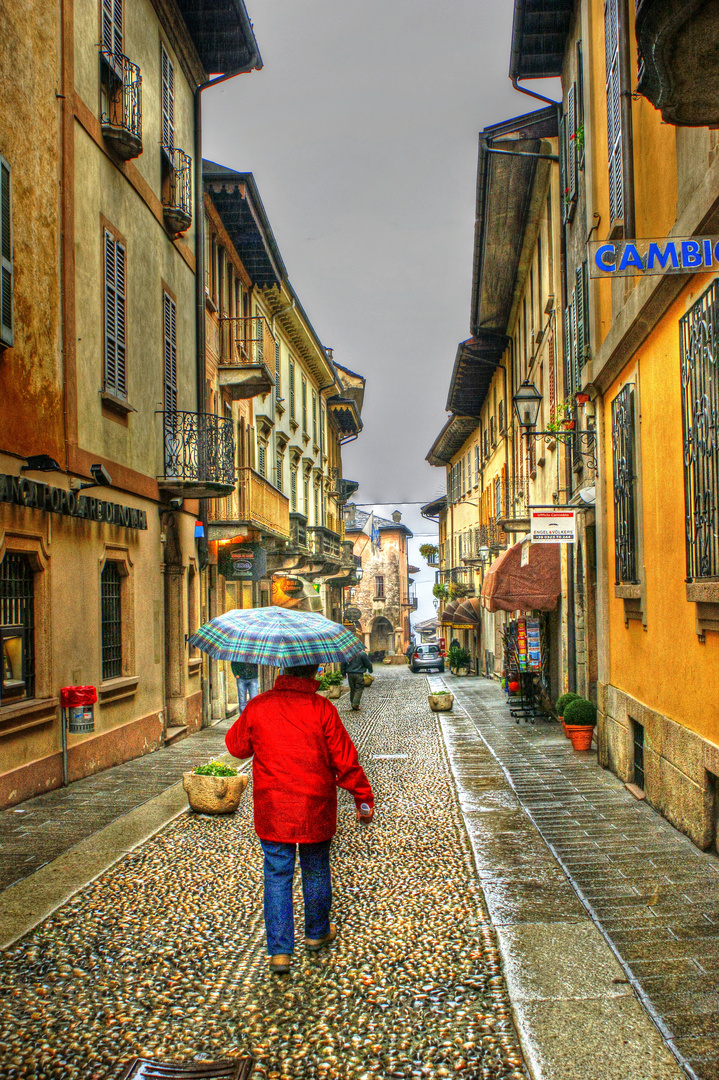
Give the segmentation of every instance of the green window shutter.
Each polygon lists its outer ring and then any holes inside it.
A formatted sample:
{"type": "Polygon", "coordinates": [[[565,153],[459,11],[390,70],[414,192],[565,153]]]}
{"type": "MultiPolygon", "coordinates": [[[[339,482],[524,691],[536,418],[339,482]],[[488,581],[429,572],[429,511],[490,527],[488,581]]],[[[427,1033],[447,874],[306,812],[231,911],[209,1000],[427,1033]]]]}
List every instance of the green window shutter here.
{"type": "Polygon", "coordinates": [[[167,148],[174,148],[174,135],[175,131],[174,118],[174,67],[163,44],[162,49],[162,145],[167,148]]]}
{"type": "Polygon", "coordinates": [[[104,351],[104,378],[105,390],[123,398],[127,398],[126,341],[126,252],[124,246],[106,229],[104,235],[104,312],[105,316],[104,351]]]}
{"type": "Polygon", "coordinates": [[[176,304],[166,291],[163,295],[164,352],[164,400],[166,412],[175,412],[177,408],[177,350],[176,327],[176,304]]]}
{"type": "Polygon", "coordinates": [[[13,267],[12,210],[11,171],[10,164],[0,156],[0,347],[12,347],[14,340],[13,317],[13,296],[14,290],[13,267]]]}
{"type": "MultiPolygon", "coordinates": [[[[577,373],[581,372],[588,358],[589,338],[588,311],[588,280],[587,265],[585,261],[577,267],[575,273],[575,289],[577,312],[577,355],[575,361],[575,366],[577,373]]],[[[579,389],[579,378],[577,377],[577,389],[579,389]]]]}
{"type": "Polygon", "coordinates": [[[290,359],[289,366],[289,397],[290,419],[295,421],[295,367],[294,362],[290,359]]]}
{"type": "Polygon", "coordinates": [[[560,119],[558,144],[559,150],[560,191],[561,207],[561,218],[563,225],[568,220],[568,197],[569,195],[567,173],[566,124],[566,114],[560,119]]]}
{"type": "Polygon", "coordinates": [[[279,342],[275,342],[275,401],[277,405],[281,400],[280,371],[280,346],[279,342]]]}
{"type": "Polygon", "coordinates": [[[609,183],[610,223],[623,219],[624,208],[621,112],[621,97],[619,51],[618,0],[606,0],[604,9],[605,21],[605,53],[609,183]]]}
{"type": "Polygon", "coordinates": [[[572,375],[573,365],[572,342],[572,319],[571,304],[564,308],[564,374],[565,390],[568,396],[572,390],[572,375]]]}
{"type": "Polygon", "coordinates": [[[567,141],[566,148],[567,152],[566,159],[566,185],[569,189],[569,200],[574,201],[577,197],[577,157],[576,134],[577,128],[576,105],[576,84],[573,83],[568,92],[567,99],[567,120],[566,131],[567,141]]]}

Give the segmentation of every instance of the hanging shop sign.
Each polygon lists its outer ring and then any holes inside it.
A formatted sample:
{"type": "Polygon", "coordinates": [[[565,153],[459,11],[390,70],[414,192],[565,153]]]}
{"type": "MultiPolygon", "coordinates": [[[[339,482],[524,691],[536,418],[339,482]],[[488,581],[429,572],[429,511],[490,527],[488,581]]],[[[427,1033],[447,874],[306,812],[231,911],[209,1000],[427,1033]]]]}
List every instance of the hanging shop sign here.
{"type": "Polygon", "coordinates": [[[531,543],[576,543],[576,511],[572,509],[553,510],[549,509],[531,509],[531,543]]]}
{"type": "Polygon", "coordinates": [[[259,544],[242,543],[229,546],[222,546],[218,558],[218,571],[225,577],[226,581],[259,581],[266,573],[266,550],[259,544]]]}
{"type": "Polygon", "coordinates": [[[590,277],[594,278],[695,273],[719,269],[719,236],[696,236],[664,238],[606,241],[593,241],[588,244],[588,262],[590,277]]]}
{"type": "Polygon", "coordinates": [[[48,511],[66,516],[116,525],[139,530],[147,530],[147,519],[146,512],[135,508],[87,496],[80,493],[29,480],[24,477],[0,474],[0,502],[48,511]]]}
{"type": "Polygon", "coordinates": [[[362,613],[360,608],[356,606],[348,606],[345,610],[345,617],[353,623],[361,622],[362,613]]]}

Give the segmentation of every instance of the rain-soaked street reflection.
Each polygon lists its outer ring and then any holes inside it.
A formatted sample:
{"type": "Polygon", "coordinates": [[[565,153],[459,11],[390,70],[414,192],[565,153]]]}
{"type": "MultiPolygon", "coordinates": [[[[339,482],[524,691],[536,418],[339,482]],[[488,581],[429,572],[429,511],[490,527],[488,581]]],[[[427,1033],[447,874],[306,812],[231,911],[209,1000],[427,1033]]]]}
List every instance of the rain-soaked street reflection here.
{"type": "MultiPolygon", "coordinates": [[[[18,1078],[98,1080],[119,1076],[122,1063],[137,1053],[169,1060],[215,1059],[251,1051],[257,1059],[256,1076],[282,1080],[293,1078],[445,1077],[453,1075],[490,1080],[518,1080],[525,1077],[495,943],[461,821],[455,790],[436,719],[427,708],[425,678],[385,668],[364,696],[362,714],[349,713],[346,695],[339,706],[376,793],[377,813],[371,828],[356,826],[352,799],[340,792],[339,833],[333,846],[334,910],[340,933],[337,945],[313,957],[298,948],[289,976],[269,979],[262,916],[262,855],[253,830],[249,790],[237,814],[225,819],[184,815],[93,883],[0,959],[0,1036],[3,1080],[18,1078]]],[[[298,875],[296,903],[298,941],[304,937],[298,875]]]]}

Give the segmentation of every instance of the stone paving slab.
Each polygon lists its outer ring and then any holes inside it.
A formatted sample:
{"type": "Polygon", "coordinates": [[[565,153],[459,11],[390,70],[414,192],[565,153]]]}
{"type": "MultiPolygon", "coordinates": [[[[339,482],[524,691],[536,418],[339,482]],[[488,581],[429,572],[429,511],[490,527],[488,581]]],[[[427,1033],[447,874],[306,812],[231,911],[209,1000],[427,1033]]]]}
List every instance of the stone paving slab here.
{"type": "Polygon", "coordinates": [[[637,998],[624,971],[509,784],[506,773],[483,740],[467,738],[475,728],[468,714],[456,705],[453,714],[442,714],[441,722],[478,872],[499,941],[515,1021],[532,1080],[684,1080],[685,1075],[659,1030],[637,998]],[[478,802],[490,794],[489,783],[514,801],[513,830],[495,835],[482,819],[493,820],[495,815],[478,813],[478,802]],[[482,774],[481,794],[474,788],[475,776],[482,774]]]}
{"type": "MultiPolygon", "coordinates": [[[[575,752],[553,722],[514,723],[498,683],[490,680],[446,678],[449,687],[506,776],[530,820],[568,878],[587,915],[611,945],[624,972],[686,1073],[698,1080],[719,1080],[719,998],[710,988],[711,976],[719,971],[719,860],[712,854],[701,852],[645,802],[636,800],[617,778],[597,765],[596,752],[575,752]]],[[[664,1075],[640,1069],[640,1061],[627,1063],[626,1077],[664,1075]]],[[[542,1029],[541,1009],[531,1018],[537,1032],[542,1029]]],[[[597,1066],[596,1077],[609,1075],[597,1066]]]]}
{"type": "Polygon", "coordinates": [[[148,802],[181,779],[182,773],[225,752],[224,736],[231,723],[231,719],[205,729],[169,746],[38,796],[0,813],[0,891],[39,869],[126,814],[148,802]]]}

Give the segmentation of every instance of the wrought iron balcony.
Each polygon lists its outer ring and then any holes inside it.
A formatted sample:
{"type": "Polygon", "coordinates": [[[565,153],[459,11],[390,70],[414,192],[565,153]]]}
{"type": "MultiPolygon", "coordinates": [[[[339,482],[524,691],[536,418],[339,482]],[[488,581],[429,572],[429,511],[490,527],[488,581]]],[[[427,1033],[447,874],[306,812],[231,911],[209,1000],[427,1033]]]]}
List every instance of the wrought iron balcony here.
{"type": "Polygon", "coordinates": [[[164,453],[164,473],[157,479],[160,489],[173,495],[188,498],[211,498],[231,494],[235,486],[235,446],[233,419],[182,411],[161,412],[164,453]]]}
{"type": "Polygon", "coordinates": [[[102,134],[118,156],[126,161],[142,154],[142,107],[141,92],[142,80],[139,67],[122,54],[103,49],[100,54],[101,60],[102,103],[101,120],[102,134]]]}
{"type": "Polygon", "coordinates": [[[164,220],[168,231],[174,235],[180,235],[188,230],[192,222],[191,179],[192,159],[181,149],[170,146],[162,146],[163,171],[162,186],[162,200],[164,220]]]}
{"type": "Polygon", "coordinates": [[[497,526],[507,533],[528,532],[530,523],[529,512],[529,486],[528,481],[514,479],[504,485],[503,498],[504,507],[497,513],[496,522],[497,526]]]}
{"type": "Polygon", "coordinates": [[[265,317],[237,317],[221,316],[218,328],[218,350],[220,361],[218,368],[220,386],[235,400],[247,399],[269,393],[276,383],[271,368],[274,364],[276,341],[265,317]]]}

